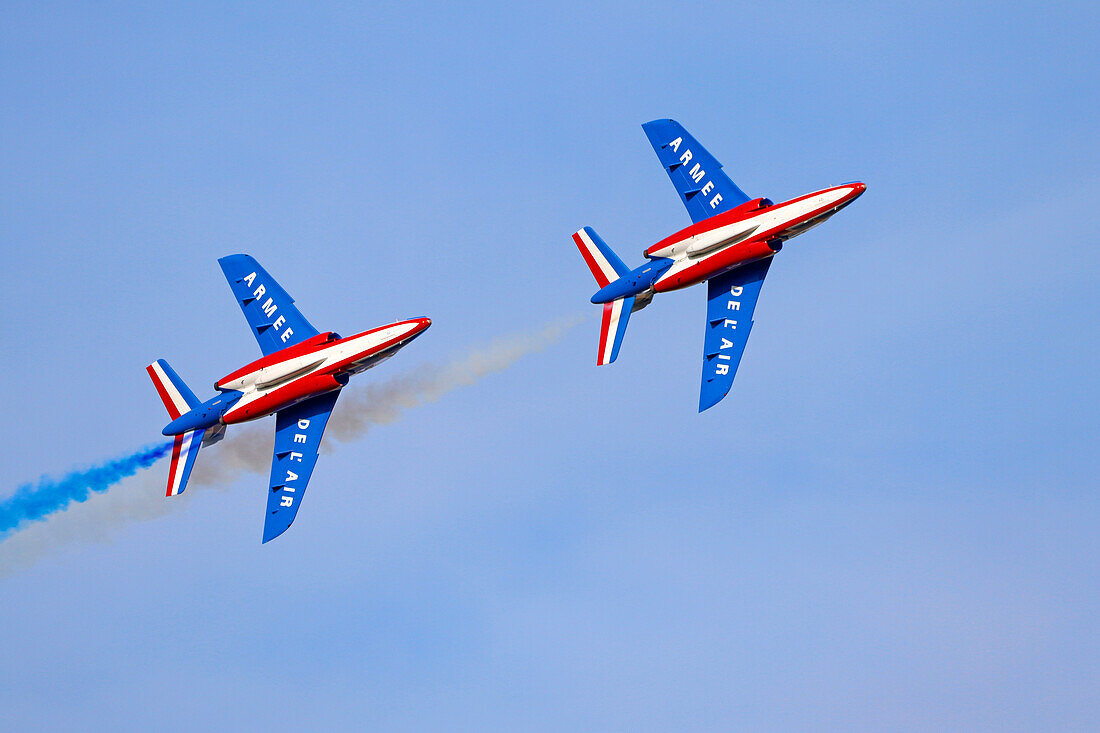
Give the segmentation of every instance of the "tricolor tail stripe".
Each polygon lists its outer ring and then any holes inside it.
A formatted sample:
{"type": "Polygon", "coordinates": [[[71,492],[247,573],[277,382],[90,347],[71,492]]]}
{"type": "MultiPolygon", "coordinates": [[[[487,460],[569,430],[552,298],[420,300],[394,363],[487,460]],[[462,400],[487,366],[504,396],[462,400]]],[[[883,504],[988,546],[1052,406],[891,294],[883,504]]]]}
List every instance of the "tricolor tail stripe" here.
{"type": "Polygon", "coordinates": [[[190,390],[175,373],[165,360],[159,359],[146,368],[161,399],[170,416],[174,420],[200,403],[190,390]]]}
{"type": "Polygon", "coordinates": [[[166,496],[174,496],[183,492],[201,446],[205,430],[199,429],[186,434],[175,436],[172,453],[167,487],[166,496]]]}
{"type": "Polygon", "coordinates": [[[573,235],[573,239],[590,270],[601,288],[605,287],[610,283],[629,271],[621,260],[608,246],[591,227],[585,227],[573,235]]]}
{"type": "Polygon", "coordinates": [[[604,365],[612,363],[618,356],[635,298],[631,296],[603,304],[603,308],[597,365],[604,365]]]}

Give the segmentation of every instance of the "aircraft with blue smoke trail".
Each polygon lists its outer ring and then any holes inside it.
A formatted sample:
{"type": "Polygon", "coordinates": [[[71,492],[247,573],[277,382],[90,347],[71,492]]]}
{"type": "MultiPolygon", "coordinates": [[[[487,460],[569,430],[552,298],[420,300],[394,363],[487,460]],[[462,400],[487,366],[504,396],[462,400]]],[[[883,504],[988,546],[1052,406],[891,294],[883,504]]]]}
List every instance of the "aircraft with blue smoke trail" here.
{"type": "Polygon", "coordinates": [[[597,365],[612,364],[619,352],[630,314],[647,306],[656,293],[681,289],[705,281],[708,285],[708,301],[699,409],[700,413],[722,400],[730,390],[753,323],[752,319],[761,286],[775,254],[781,250],[784,242],[815,227],[859,197],[867,188],[859,181],[821,190],[777,204],[766,198],[751,199],[724,174],[721,164],[675,120],[663,119],[641,125],[694,223],[644,250],[648,262],[634,269],[628,268],[591,227],[585,227],[572,236],[600,288],[590,301],[603,306],[597,365]]]}
{"type": "Polygon", "coordinates": [[[200,448],[218,442],[224,435],[226,426],[276,414],[275,439],[263,537],[263,544],[284,533],[294,520],[315,465],[322,436],[341,389],[353,375],[382,363],[430,327],[430,318],[422,317],[389,324],[344,339],[334,332],[321,333],[306,320],[284,289],[249,255],[239,254],[218,259],[223,271],[264,356],[216,381],[217,396],[202,403],[164,360],[158,360],[146,368],[172,420],[163,430],[163,435],[174,436],[166,496],[183,493],[200,448]]]}

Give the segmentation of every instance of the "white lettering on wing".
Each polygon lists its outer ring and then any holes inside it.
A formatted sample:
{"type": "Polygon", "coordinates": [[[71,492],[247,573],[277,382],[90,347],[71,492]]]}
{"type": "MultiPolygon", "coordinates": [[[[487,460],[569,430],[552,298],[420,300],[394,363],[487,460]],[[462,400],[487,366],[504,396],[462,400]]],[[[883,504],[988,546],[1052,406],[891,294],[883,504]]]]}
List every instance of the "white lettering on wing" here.
{"type": "MultiPolygon", "coordinates": [[[[686,173],[696,185],[706,177],[706,172],[697,160],[692,168],[686,173]]],[[[691,149],[685,149],[680,155],[678,163],[671,164],[670,169],[680,165],[685,166],[695,158],[691,149]]],[[[715,187],[713,180],[709,178],[698,192],[706,198],[715,187]]],[[[683,141],[683,137],[677,137],[665,146],[678,154],[683,141]]],[[[720,193],[716,193],[710,200],[710,208],[715,209],[724,199],[720,193]]]]}
{"type": "MultiPolygon", "coordinates": [[[[296,488],[290,484],[299,480],[299,474],[288,468],[286,471],[286,476],[282,487],[284,494],[280,500],[280,507],[288,508],[293,505],[293,497],[287,494],[296,492],[296,488]]],[[[292,439],[294,443],[306,443],[308,439],[308,434],[299,432],[294,434],[292,439]]],[[[300,419],[297,423],[298,430],[302,431],[307,430],[310,424],[310,419],[300,419]]],[[[292,450],[289,454],[289,460],[301,463],[303,454],[292,450]]]]}
{"type": "MultiPolygon", "coordinates": [[[[266,318],[275,317],[279,309],[278,304],[270,294],[260,305],[260,299],[269,293],[264,283],[256,283],[257,273],[252,272],[240,281],[250,288],[255,284],[255,288],[251,290],[251,299],[256,301],[266,318]]],[[[285,316],[279,314],[269,326],[276,331],[281,331],[286,322],[285,316]]],[[[281,342],[286,343],[293,333],[293,329],[287,328],[281,335],[281,342]]]]}
{"type": "MultiPolygon", "coordinates": [[[[715,376],[724,376],[730,374],[730,368],[731,356],[726,353],[718,353],[715,365],[715,376]]],[[[727,311],[740,311],[741,301],[734,298],[740,298],[743,293],[743,286],[732,286],[727,301],[727,311]]],[[[722,336],[718,352],[734,348],[734,341],[722,336]]],[[[722,323],[723,327],[735,330],[737,329],[737,320],[725,318],[722,323]]]]}

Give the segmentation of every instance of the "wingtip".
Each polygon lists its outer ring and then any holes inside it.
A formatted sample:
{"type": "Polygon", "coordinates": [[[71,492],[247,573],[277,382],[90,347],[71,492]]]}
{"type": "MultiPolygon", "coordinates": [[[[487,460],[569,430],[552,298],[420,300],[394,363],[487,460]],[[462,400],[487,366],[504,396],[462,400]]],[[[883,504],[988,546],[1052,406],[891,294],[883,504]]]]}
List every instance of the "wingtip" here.
{"type": "Polygon", "coordinates": [[[286,532],[293,522],[291,522],[284,526],[280,527],[277,525],[273,527],[265,524],[263,537],[261,544],[265,544],[277,538],[286,532]]]}
{"type": "Polygon", "coordinates": [[[726,396],[729,393],[727,392],[716,397],[701,395],[700,399],[698,412],[701,413],[720,403],[726,396]]]}

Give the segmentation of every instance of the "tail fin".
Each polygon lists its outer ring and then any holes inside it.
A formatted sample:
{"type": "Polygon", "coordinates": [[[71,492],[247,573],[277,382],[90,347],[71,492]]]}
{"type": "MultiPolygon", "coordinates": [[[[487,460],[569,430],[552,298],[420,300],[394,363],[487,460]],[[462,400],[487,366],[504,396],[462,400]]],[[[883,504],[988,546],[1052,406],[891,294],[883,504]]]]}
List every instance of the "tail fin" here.
{"type": "MultiPolygon", "coordinates": [[[[585,227],[573,235],[573,240],[601,289],[630,271],[621,260],[591,227],[585,227]]],[[[603,310],[599,346],[597,357],[597,365],[611,364],[617,357],[635,300],[633,295],[602,304],[603,310]]]]}
{"type": "Polygon", "coordinates": [[[194,394],[164,359],[159,359],[146,368],[172,420],[201,404],[194,394]]]}
{"type": "Polygon", "coordinates": [[[610,283],[630,271],[622,261],[599,236],[591,227],[585,227],[573,235],[573,239],[590,270],[601,288],[605,287],[610,283]]]}
{"type": "MultiPolygon", "coordinates": [[[[159,359],[146,368],[170,416],[174,420],[200,404],[199,400],[174,371],[166,361],[159,359]]],[[[204,437],[206,429],[200,429],[174,436],[174,440],[166,496],[173,496],[183,492],[204,437]]]]}

